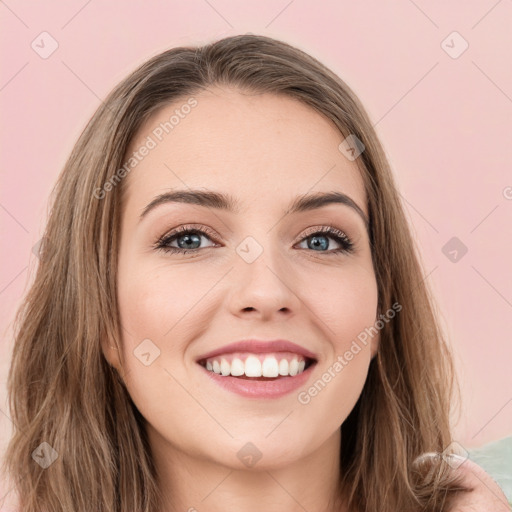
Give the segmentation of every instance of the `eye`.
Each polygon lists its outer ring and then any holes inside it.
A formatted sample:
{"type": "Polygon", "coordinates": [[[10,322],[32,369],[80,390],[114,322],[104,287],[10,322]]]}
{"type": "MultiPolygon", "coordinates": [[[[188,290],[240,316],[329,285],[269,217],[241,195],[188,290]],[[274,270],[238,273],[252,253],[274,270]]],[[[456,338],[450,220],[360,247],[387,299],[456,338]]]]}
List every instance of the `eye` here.
{"type": "Polygon", "coordinates": [[[329,226],[325,226],[320,228],[312,228],[315,230],[307,234],[303,241],[311,240],[311,242],[306,245],[315,252],[325,252],[331,254],[352,253],[354,249],[352,242],[346,234],[340,230],[329,226]],[[332,250],[326,250],[329,246],[329,239],[332,239],[341,246],[340,247],[332,250]]]}
{"type": "MultiPolygon", "coordinates": [[[[204,238],[210,240],[216,236],[208,229],[204,227],[198,228],[191,226],[182,226],[169,233],[164,235],[158,239],[154,245],[155,249],[170,253],[193,253],[201,249],[201,239],[204,238]],[[177,246],[173,245],[175,242],[177,246]]],[[[329,254],[349,253],[353,252],[353,244],[347,235],[341,230],[328,226],[317,228],[312,228],[308,234],[302,239],[301,244],[311,238],[311,243],[307,243],[309,249],[316,252],[321,252],[329,254]],[[334,240],[340,247],[334,249],[328,250],[329,244],[329,239],[334,240]]],[[[209,246],[214,248],[215,244],[209,246]]]]}
{"type": "Polygon", "coordinates": [[[158,239],[154,246],[157,249],[172,253],[187,253],[196,251],[201,247],[197,247],[201,244],[201,239],[204,238],[210,239],[213,235],[209,229],[203,228],[200,229],[189,226],[181,226],[170,233],[165,235],[158,239]],[[177,247],[169,244],[177,242],[177,247]]]}

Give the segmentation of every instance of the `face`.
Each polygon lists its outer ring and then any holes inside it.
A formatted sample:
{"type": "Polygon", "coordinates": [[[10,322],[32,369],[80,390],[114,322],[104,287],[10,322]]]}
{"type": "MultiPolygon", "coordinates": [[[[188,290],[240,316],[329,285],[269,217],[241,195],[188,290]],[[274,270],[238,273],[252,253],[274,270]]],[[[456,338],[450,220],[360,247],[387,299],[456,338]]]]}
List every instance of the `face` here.
{"type": "Polygon", "coordinates": [[[118,300],[123,329],[118,352],[110,348],[113,342],[103,344],[104,356],[118,369],[134,402],[147,421],[147,428],[153,447],[163,453],[171,450],[230,467],[248,466],[246,455],[261,456],[257,467],[278,467],[308,456],[334,437],[361,394],[372,355],[377,350],[378,336],[361,343],[361,333],[376,322],[377,288],[364,216],[368,215],[364,186],[358,167],[337,149],[344,138],[330,121],[300,102],[282,96],[243,93],[236,90],[215,88],[195,95],[195,104],[184,99],[155,112],[132,141],[127,158],[144,145],[152,146],[125,178],[127,187],[122,216],[120,249],[118,257],[118,300]],[[234,203],[230,209],[213,200],[163,201],[146,209],[161,194],[178,191],[215,192],[234,203]],[[335,192],[349,197],[355,207],[337,201],[289,212],[298,197],[335,192]]]}

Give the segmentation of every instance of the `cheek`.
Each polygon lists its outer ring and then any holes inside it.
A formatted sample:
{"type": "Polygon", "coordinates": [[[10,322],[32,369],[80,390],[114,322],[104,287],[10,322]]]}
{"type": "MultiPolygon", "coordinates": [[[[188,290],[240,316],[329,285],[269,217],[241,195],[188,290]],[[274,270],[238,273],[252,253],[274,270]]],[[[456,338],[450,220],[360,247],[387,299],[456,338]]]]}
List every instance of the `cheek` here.
{"type": "Polygon", "coordinates": [[[297,398],[299,403],[315,418],[321,417],[332,428],[337,428],[345,419],[357,401],[366,380],[371,359],[372,343],[378,342],[379,336],[378,331],[374,328],[377,318],[378,289],[374,274],[368,266],[347,266],[325,278],[316,279],[317,287],[310,287],[310,294],[315,314],[321,321],[316,323],[323,329],[324,337],[330,341],[328,352],[325,359],[319,363],[316,372],[316,379],[310,383],[309,387],[303,389],[297,398]]]}
{"type": "Polygon", "coordinates": [[[182,401],[180,387],[171,377],[176,377],[180,382],[186,380],[186,372],[191,363],[187,359],[187,341],[203,330],[208,328],[211,318],[206,303],[212,280],[205,272],[192,272],[183,266],[175,265],[172,269],[167,262],[146,264],[141,260],[130,262],[128,257],[120,264],[118,272],[118,295],[119,311],[122,327],[122,353],[125,376],[125,383],[133,400],[141,410],[171,401],[182,401]]]}
{"type": "MultiPolygon", "coordinates": [[[[125,384],[132,400],[140,412],[153,423],[157,418],[161,419],[163,425],[172,423],[174,416],[169,404],[181,404],[184,400],[183,391],[173,378],[177,378],[180,383],[183,379],[175,369],[183,366],[185,346],[179,340],[186,340],[187,320],[191,317],[185,314],[191,309],[190,302],[197,302],[197,297],[187,292],[186,280],[177,272],[172,274],[162,268],[146,268],[141,261],[135,266],[126,265],[119,269],[118,298],[122,329],[122,349],[125,384]],[[129,268],[138,268],[136,273],[129,268]]],[[[193,410],[187,409],[179,416],[183,419],[193,410]]]]}
{"type": "Polygon", "coordinates": [[[355,338],[367,328],[373,325],[376,321],[378,297],[378,287],[371,266],[354,264],[344,266],[334,273],[331,268],[327,273],[318,273],[314,281],[304,281],[307,290],[303,298],[321,321],[327,339],[331,340],[333,348],[338,352],[344,352],[350,344],[351,340],[355,338]]]}
{"type": "MultiPolygon", "coordinates": [[[[211,280],[205,279],[204,273],[190,272],[183,268],[173,268],[172,272],[165,264],[145,268],[142,261],[132,268],[137,268],[137,273],[126,269],[119,272],[118,297],[122,324],[125,328],[124,337],[130,332],[136,343],[139,338],[152,338],[169,347],[168,341],[172,339],[176,340],[176,334],[183,330],[201,299],[211,287],[211,280]]],[[[174,340],[171,347],[178,347],[174,340]]]]}

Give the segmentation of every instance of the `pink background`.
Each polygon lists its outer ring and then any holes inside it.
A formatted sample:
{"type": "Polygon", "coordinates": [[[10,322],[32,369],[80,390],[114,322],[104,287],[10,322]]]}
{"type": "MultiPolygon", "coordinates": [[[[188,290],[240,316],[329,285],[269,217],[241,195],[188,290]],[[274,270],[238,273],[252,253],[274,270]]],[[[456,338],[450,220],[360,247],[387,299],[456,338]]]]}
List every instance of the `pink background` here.
{"type": "Polygon", "coordinates": [[[2,338],[0,364],[0,450],[4,449],[12,428],[5,400],[5,383],[12,347],[11,324],[16,310],[27,289],[38,261],[31,249],[42,236],[49,194],[71,148],[88,119],[115,84],[147,58],[173,46],[202,43],[230,35],[254,32],[282,39],[309,52],[337,72],[358,94],[374,122],[390,158],[407,212],[423,256],[426,279],[433,286],[456,357],[465,402],[454,436],[467,449],[512,434],[512,241],[512,131],[512,0],[488,0],[453,2],[416,0],[343,2],[191,0],[168,0],[109,2],[103,0],[31,2],[8,0],[0,2],[2,65],[0,73],[0,103],[2,118],[0,217],[2,247],[0,267],[0,325],[2,338]],[[455,235],[467,246],[468,252],[455,264],[444,255],[441,248],[455,235]],[[58,49],[45,60],[30,47],[33,41],[48,50],[52,45],[48,36],[38,36],[46,30],[58,43],[58,49]],[[470,47],[457,58],[453,58],[464,46],[464,39],[470,47]]]}

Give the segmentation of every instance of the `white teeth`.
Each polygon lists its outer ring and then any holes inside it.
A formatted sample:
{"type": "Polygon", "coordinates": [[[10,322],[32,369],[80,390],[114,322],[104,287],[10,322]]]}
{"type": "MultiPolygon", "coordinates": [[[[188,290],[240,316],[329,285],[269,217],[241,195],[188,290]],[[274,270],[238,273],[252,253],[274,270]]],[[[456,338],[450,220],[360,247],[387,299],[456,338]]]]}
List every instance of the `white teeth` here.
{"type": "Polygon", "coordinates": [[[244,362],[240,359],[238,358],[234,358],[231,364],[231,375],[234,376],[240,376],[244,374],[245,372],[245,367],[244,362]]]}
{"type": "Polygon", "coordinates": [[[249,377],[262,377],[262,366],[260,360],[255,356],[250,355],[245,362],[245,375],[249,377]]]}
{"type": "Polygon", "coordinates": [[[279,374],[283,376],[285,376],[289,375],[289,371],[288,373],[289,368],[289,364],[287,360],[286,359],[282,359],[279,364],[279,374]]]}
{"type": "Polygon", "coordinates": [[[262,376],[267,377],[277,377],[279,374],[279,369],[277,361],[274,357],[266,357],[263,362],[262,367],[262,376]]]}
{"type": "Polygon", "coordinates": [[[214,372],[223,376],[229,376],[240,377],[238,376],[276,378],[280,376],[294,376],[301,373],[305,370],[306,362],[301,356],[295,356],[290,360],[283,357],[279,359],[275,355],[271,354],[264,356],[254,354],[246,356],[245,363],[242,356],[235,357],[230,361],[230,356],[222,357],[218,359],[212,358],[206,361],[205,366],[206,370],[214,372]]]}
{"type": "Polygon", "coordinates": [[[230,365],[227,360],[223,359],[221,359],[220,367],[221,371],[221,374],[225,376],[228,375],[230,375],[231,369],[230,365]]]}

